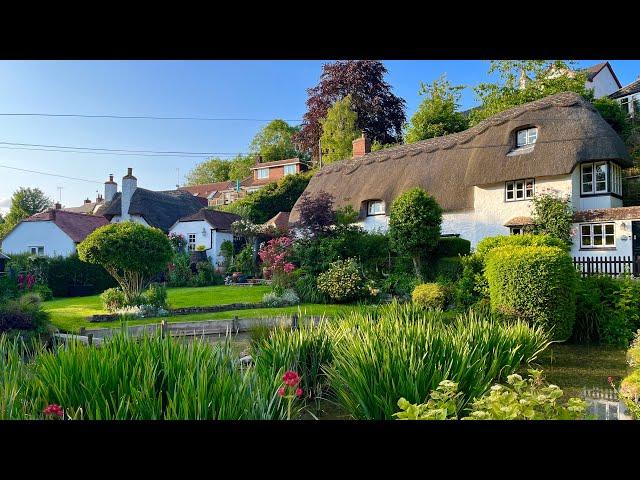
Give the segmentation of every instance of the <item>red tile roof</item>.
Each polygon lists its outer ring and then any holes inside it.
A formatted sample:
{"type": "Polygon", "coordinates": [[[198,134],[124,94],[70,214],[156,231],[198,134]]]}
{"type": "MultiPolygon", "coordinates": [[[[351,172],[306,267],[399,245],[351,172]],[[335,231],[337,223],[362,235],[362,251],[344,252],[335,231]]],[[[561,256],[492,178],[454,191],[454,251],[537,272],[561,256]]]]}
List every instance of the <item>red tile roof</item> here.
{"type": "Polygon", "coordinates": [[[96,229],[102,226],[109,224],[109,222],[105,217],[62,210],[52,209],[33,215],[23,220],[22,222],[28,222],[51,221],[55,224],[72,239],[76,243],[80,242],[96,229]]]}
{"type": "Polygon", "coordinates": [[[281,166],[291,164],[298,164],[302,163],[299,158],[294,158],[275,161],[267,162],[257,163],[251,168],[252,170],[257,169],[268,167],[281,166]]]}

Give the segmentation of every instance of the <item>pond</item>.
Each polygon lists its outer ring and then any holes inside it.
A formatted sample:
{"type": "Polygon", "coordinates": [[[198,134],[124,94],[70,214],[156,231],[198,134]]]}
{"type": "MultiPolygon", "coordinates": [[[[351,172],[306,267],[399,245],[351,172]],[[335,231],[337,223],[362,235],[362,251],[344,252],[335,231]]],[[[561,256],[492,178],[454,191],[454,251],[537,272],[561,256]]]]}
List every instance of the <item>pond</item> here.
{"type": "MultiPolygon", "coordinates": [[[[617,386],[628,373],[628,367],[626,361],[626,349],[616,347],[589,345],[552,344],[541,356],[534,366],[543,370],[546,381],[559,386],[564,391],[563,402],[572,397],[579,397],[585,399],[589,405],[589,413],[602,420],[630,419],[623,404],[618,401],[615,393],[607,383],[610,375],[617,386]]],[[[329,400],[321,400],[312,410],[317,417],[324,419],[346,419],[350,418],[339,407],[329,400]]],[[[240,353],[249,345],[250,333],[241,333],[231,337],[232,346],[240,353]]],[[[217,342],[225,339],[224,335],[205,336],[206,341],[217,342]]]]}

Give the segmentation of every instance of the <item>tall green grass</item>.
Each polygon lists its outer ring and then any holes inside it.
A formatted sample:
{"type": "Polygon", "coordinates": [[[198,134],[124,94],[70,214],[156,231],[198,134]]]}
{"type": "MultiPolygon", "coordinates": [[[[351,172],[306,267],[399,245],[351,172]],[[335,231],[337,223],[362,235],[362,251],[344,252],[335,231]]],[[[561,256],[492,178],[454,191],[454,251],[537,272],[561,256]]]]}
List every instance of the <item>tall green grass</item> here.
{"type": "Polygon", "coordinates": [[[18,337],[11,338],[6,335],[0,335],[0,420],[25,419],[31,418],[34,410],[30,385],[31,373],[25,361],[26,357],[33,353],[31,348],[36,345],[28,345],[18,337]]]}
{"type": "Polygon", "coordinates": [[[549,344],[549,336],[540,328],[532,328],[522,322],[507,324],[501,323],[486,315],[472,312],[449,321],[440,311],[425,311],[408,304],[392,304],[372,312],[346,314],[340,321],[328,324],[332,345],[333,362],[324,368],[333,391],[340,404],[356,419],[390,419],[397,408],[397,400],[403,396],[411,402],[423,402],[428,395],[442,380],[447,379],[457,382],[462,393],[461,408],[487,391],[493,383],[516,371],[522,364],[533,361],[549,344]]]}

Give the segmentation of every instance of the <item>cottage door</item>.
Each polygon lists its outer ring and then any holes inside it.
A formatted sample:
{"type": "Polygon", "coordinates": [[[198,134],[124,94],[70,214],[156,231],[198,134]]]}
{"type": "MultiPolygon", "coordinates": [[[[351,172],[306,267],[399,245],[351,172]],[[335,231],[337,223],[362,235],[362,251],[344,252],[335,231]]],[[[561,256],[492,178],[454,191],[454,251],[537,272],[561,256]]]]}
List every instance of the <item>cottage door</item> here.
{"type": "Polygon", "coordinates": [[[633,270],[634,276],[640,276],[640,221],[632,221],[632,237],[633,243],[632,242],[633,261],[633,270]]]}

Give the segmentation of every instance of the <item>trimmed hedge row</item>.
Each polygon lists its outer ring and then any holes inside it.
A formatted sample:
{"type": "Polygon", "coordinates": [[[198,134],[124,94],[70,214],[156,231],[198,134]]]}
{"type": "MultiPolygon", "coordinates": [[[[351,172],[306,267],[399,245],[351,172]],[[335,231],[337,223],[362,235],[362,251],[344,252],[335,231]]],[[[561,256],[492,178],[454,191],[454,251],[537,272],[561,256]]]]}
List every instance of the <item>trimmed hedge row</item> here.
{"type": "Polygon", "coordinates": [[[438,241],[438,243],[434,251],[434,256],[438,258],[447,257],[457,257],[460,255],[464,256],[469,254],[471,249],[471,241],[458,237],[441,237],[438,241]]]}
{"type": "Polygon", "coordinates": [[[571,334],[575,320],[576,308],[576,289],[577,275],[568,254],[561,248],[549,246],[503,246],[491,250],[486,259],[485,273],[489,287],[490,303],[493,310],[509,316],[524,319],[533,324],[542,326],[553,333],[553,339],[566,340],[571,334]]]}

